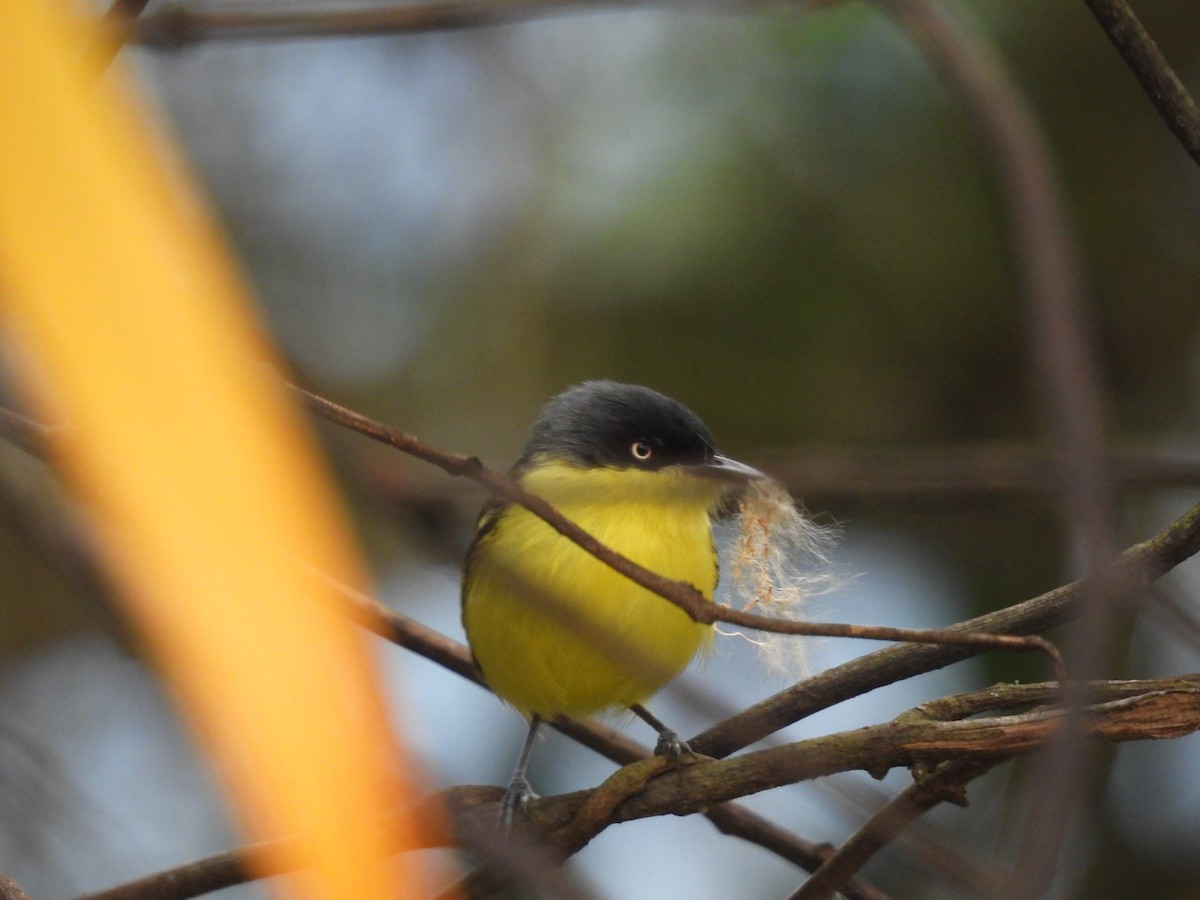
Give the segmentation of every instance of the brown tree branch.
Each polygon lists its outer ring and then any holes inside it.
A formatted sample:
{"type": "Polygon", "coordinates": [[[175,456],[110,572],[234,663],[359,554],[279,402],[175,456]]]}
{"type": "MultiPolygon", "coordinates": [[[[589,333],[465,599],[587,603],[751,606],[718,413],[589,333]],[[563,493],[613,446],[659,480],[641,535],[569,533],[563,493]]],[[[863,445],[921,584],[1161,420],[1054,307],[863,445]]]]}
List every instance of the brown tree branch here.
{"type": "MultiPolygon", "coordinates": [[[[994,709],[1008,709],[1043,703],[1057,690],[1052,685],[999,685],[987,691],[941,701],[941,708],[926,704],[885,723],[746,754],[727,760],[695,764],[643,783],[639,767],[661,767],[661,760],[642,760],[616,774],[611,782],[623,789],[636,785],[601,825],[651,816],[703,812],[714,804],[787,784],[856,769],[878,772],[899,765],[933,767],[947,760],[997,761],[1034,750],[1061,728],[1065,713],[1060,709],[1038,709],[1020,714],[980,719],[944,721],[943,717],[994,709]]],[[[1200,730],[1200,675],[1154,681],[1103,683],[1091,686],[1105,701],[1087,709],[1087,729],[1090,738],[1110,742],[1175,738],[1200,730]]],[[[87,895],[83,900],[178,900],[237,882],[248,850],[221,854],[109,890],[87,895]]],[[[500,788],[464,786],[449,789],[424,802],[444,804],[451,812],[458,841],[493,829],[500,788]]],[[[545,835],[569,827],[604,787],[536,800],[530,806],[531,827],[545,835]]],[[[784,856],[795,851],[785,832],[773,831],[764,846],[780,837],[784,856]]],[[[450,836],[431,831],[423,835],[431,847],[446,843],[450,836]]],[[[720,818],[722,828],[748,812],[734,805],[734,815],[720,818]]],[[[878,894],[862,893],[862,898],[876,898],[878,894]]],[[[762,822],[754,822],[753,829],[763,830],[762,822]]]]}
{"type": "Polygon", "coordinates": [[[190,9],[183,3],[164,4],[160,9],[140,18],[134,26],[133,40],[141,44],[163,49],[172,49],[215,40],[255,39],[305,39],[335,37],[355,37],[454,30],[500,24],[547,16],[572,14],[592,8],[619,9],[622,2],[589,3],[583,0],[438,0],[434,2],[354,9],[293,11],[267,8],[190,9]]]}
{"type": "MultiPolygon", "coordinates": [[[[148,875],[135,881],[83,896],[77,900],[184,900],[252,879],[247,863],[252,848],[238,848],[148,875]]],[[[360,626],[485,688],[483,677],[465,646],[345,585],[334,584],[347,601],[350,614],[360,626]]],[[[807,841],[733,802],[709,809],[705,814],[721,832],[763,847],[811,873],[819,867],[827,854],[823,846],[807,841]]],[[[603,724],[557,716],[550,724],[562,733],[622,766],[652,758],[651,751],[603,724]]],[[[502,792],[499,788],[463,788],[453,791],[451,809],[469,810],[480,804],[496,801],[502,792]]],[[[857,878],[846,885],[843,893],[851,900],[887,900],[886,895],[857,878]]],[[[494,821],[482,821],[466,836],[470,847],[478,847],[493,828],[494,821]]]]}
{"type": "Polygon", "coordinates": [[[468,457],[433,446],[410,433],[400,431],[305,390],[294,388],[314,414],[430,463],[452,475],[466,477],[508,501],[520,504],[564,537],[627,578],[678,606],[695,621],[706,625],[719,622],[785,635],[837,637],[952,645],[968,647],[1042,652],[1052,660],[1058,680],[1065,681],[1059,651],[1049,642],[1037,636],[993,634],[952,629],[914,629],[835,623],[802,622],[762,616],[710,602],[690,584],[666,578],[641,566],[601,542],[542,499],[506,477],[484,466],[479,457],[468,457]]]}
{"type": "MultiPolygon", "coordinates": [[[[1196,509],[1155,538],[1130,550],[1120,562],[1134,585],[1154,578],[1195,552],[1196,522],[1196,509]]],[[[1061,602],[1078,586],[1072,585],[1038,599],[1044,603],[1030,602],[1045,608],[1029,610],[1017,607],[1026,626],[1036,621],[1039,613],[1053,619],[1061,615],[1061,602]]],[[[440,651],[444,662],[449,662],[464,674],[474,669],[465,653],[455,661],[452,654],[446,655],[447,646],[443,646],[440,651]]],[[[935,647],[895,647],[888,650],[929,650],[942,651],[958,648],[935,647]]],[[[1002,630],[1006,625],[1002,619],[991,623],[1002,630]]],[[[887,654],[887,650],[864,658],[868,660],[887,654]]],[[[860,689],[871,689],[859,682],[860,689]]],[[[634,752],[645,753],[640,747],[634,752]]],[[[630,752],[627,748],[619,752],[630,752]]],[[[1047,621],[1041,627],[1047,627],[1047,621]]]]}
{"type": "Polygon", "coordinates": [[[93,40],[87,54],[93,64],[102,72],[113,61],[122,47],[132,36],[138,19],[150,0],[113,0],[112,4],[98,23],[97,34],[93,40]]]}
{"type": "MultiPolygon", "coordinates": [[[[899,835],[910,823],[930,809],[944,801],[966,806],[965,784],[990,771],[1001,759],[948,760],[928,776],[917,781],[887,803],[853,835],[791,896],[790,900],[821,900],[833,894],[845,880],[858,871],[887,843],[899,835]]],[[[1014,709],[1033,704],[1055,703],[1058,699],[1058,686],[1002,684],[988,690],[942,698],[912,709],[898,717],[897,721],[954,721],[995,709],[1014,709]]],[[[1184,676],[1179,678],[1148,681],[1105,682],[1088,685],[1090,691],[1112,701],[1129,700],[1160,691],[1200,688],[1200,676],[1184,676]]]]}
{"type": "MultiPolygon", "coordinates": [[[[636,790],[612,809],[608,824],[665,814],[684,815],[705,810],[712,805],[789,784],[858,769],[877,774],[897,766],[935,767],[948,760],[994,760],[1030,753],[1063,729],[1067,714],[1062,708],[1040,708],[1024,713],[966,720],[940,721],[907,714],[890,722],[815,738],[672,770],[641,785],[642,769],[614,777],[619,787],[636,786],[636,790]]],[[[1144,683],[1146,690],[1127,697],[1128,682],[1119,683],[1119,697],[1087,707],[1084,727],[1090,740],[1109,742],[1177,738],[1200,730],[1200,686],[1195,675],[1184,678],[1144,683]]],[[[548,835],[568,826],[601,788],[535,800],[530,807],[530,819],[534,828],[548,835]]],[[[494,802],[453,805],[463,817],[494,817],[494,802]]],[[[1002,709],[1014,703],[997,687],[996,706],[1002,709]]],[[[1105,684],[1091,685],[1099,696],[1108,696],[1105,684]]],[[[449,789],[451,798],[461,789],[449,789]]]]}
{"type": "MultiPolygon", "coordinates": [[[[364,628],[486,688],[486,684],[468,649],[425,625],[394,611],[345,585],[336,585],[351,606],[353,616],[364,628]]],[[[827,854],[825,846],[803,839],[736,803],[726,803],[708,810],[704,814],[720,831],[758,845],[810,872],[820,866],[827,854]]],[[[619,765],[627,765],[653,757],[648,749],[597,721],[575,719],[561,715],[549,721],[553,728],[619,765]]],[[[867,883],[855,879],[844,886],[843,892],[849,900],[886,900],[886,895],[867,883]]]]}
{"type": "MultiPolygon", "coordinates": [[[[961,647],[902,644],[876,651],[820,673],[766,699],[689,740],[689,745],[699,753],[722,758],[814,713],[888,684],[949,665],[974,655],[970,650],[961,647]]],[[[1125,551],[1103,576],[1115,589],[1127,594],[1141,590],[1200,550],[1200,503],[1154,537],[1125,551]]],[[[1038,633],[1078,615],[1077,599],[1085,583],[1074,581],[1025,602],[951,626],[965,630],[984,630],[999,633],[1038,633]]]]}
{"type": "Polygon", "coordinates": [[[989,771],[1002,761],[997,758],[947,761],[930,775],[915,782],[894,798],[856,832],[796,891],[790,895],[789,900],[824,900],[834,894],[848,878],[858,871],[889,842],[899,835],[910,823],[935,806],[947,800],[965,806],[965,785],[989,771]]]}
{"type": "Polygon", "coordinates": [[[251,873],[250,863],[251,851],[247,848],[239,848],[146,876],[112,888],[79,896],[76,900],[183,900],[248,882],[259,876],[251,873]]]}
{"type": "MultiPolygon", "coordinates": [[[[814,869],[813,860],[823,860],[833,852],[828,845],[803,841],[803,855],[796,855],[798,839],[793,833],[771,823],[751,812],[744,806],[734,803],[725,803],[710,810],[704,814],[722,833],[748,840],[810,872],[814,869]]],[[[852,878],[842,883],[841,894],[848,900],[888,900],[888,896],[877,888],[857,878],[852,878]]]]}
{"type": "MultiPolygon", "coordinates": [[[[965,785],[993,768],[996,761],[979,760],[975,761],[953,761],[943,764],[928,777],[917,781],[887,803],[834,853],[819,870],[792,895],[793,900],[813,900],[831,895],[847,877],[858,871],[889,841],[896,837],[919,816],[944,800],[966,806],[965,785]]],[[[902,715],[900,719],[931,719],[945,721],[961,719],[999,708],[1017,708],[1031,704],[1056,703],[1060,697],[1056,686],[1003,684],[987,690],[947,697],[921,705],[902,715]]],[[[1186,676],[1152,682],[1141,681],[1113,682],[1089,685],[1089,689],[1102,693],[1105,698],[1118,699],[1137,696],[1151,690],[1165,690],[1192,685],[1200,686],[1200,677],[1186,676]]]]}
{"type": "MultiPolygon", "coordinates": [[[[473,682],[486,686],[467,648],[416,621],[395,612],[341,583],[333,585],[348,602],[351,613],[361,626],[473,682]]],[[[707,815],[720,830],[759,845],[812,872],[824,859],[820,847],[776,826],[749,810],[731,804],[711,810],[707,815]]],[[[242,851],[233,851],[140,879],[134,895],[155,898],[195,896],[213,889],[205,885],[222,885],[230,878],[234,884],[247,877],[242,851]]],[[[650,751],[598,722],[582,722],[561,716],[551,723],[556,729],[621,765],[651,756],[650,751]]],[[[63,429],[49,427],[0,408],[0,434],[39,459],[44,443],[62,438],[63,429]]],[[[885,895],[865,883],[856,881],[847,886],[847,897],[878,900],[885,895]]],[[[84,572],[99,572],[86,547],[78,545],[74,560],[84,572]]],[[[119,893],[106,892],[97,896],[120,897],[119,893]]],[[[113,891],[135,888],[124,886],[113,891]]]]}
{"type": "Polygon", "coordinates": [[[1164,121],[1194,161],[1200,165],[1200,110],[1154,41],[1125,0],[1084,0],[1089,9],[1136,77],[1164,121]]]}
{"type": "MultiPolygon", "coordinates": [[[[764,451],[751,455],[751,463],[772,473],[797,496],[817,495],[877,500],[907,499],[958,501],[1014,495],[1042,495],[1062,490],[1055,473],[1054,456],[1047,448],[1027,444],[990,442],[949,446],[912,447],[878,450],[815,447],[782,451],[764,451]]],[[[1182,487],[1200,487],[1200,460],[1193,455],[1113,445],[1104,452],[1104,463],[1122,490],[1182,487]]]]}
{"type": "Polygon", "coordinates": [[[0,872],[0,900],[30,900],[29,896],[18,883],[18,882],[5,872],[0,872]]]}

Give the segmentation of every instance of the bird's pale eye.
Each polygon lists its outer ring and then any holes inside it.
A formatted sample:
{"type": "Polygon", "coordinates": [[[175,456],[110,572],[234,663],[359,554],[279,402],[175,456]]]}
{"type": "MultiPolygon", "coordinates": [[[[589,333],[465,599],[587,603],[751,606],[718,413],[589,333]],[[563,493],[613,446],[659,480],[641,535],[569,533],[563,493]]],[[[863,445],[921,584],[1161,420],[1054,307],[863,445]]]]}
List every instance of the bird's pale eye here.
{"type": "Polygon", "coordinates": [[[631,454],[636,460],[644,462],[650,459],[653,454],[653,447],[647,442],[643,440],[639,440],[632,443],[630,450],[631,454]]]}

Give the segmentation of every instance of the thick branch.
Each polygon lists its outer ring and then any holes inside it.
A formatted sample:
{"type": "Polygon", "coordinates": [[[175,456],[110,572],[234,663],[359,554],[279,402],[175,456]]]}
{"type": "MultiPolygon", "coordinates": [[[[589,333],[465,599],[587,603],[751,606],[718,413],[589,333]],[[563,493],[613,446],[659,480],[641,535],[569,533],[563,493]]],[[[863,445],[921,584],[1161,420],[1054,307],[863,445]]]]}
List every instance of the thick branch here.
{"type": "Polygon", "coordinates": [[[29,896],[21,887],[18,882],[6,873],[0,871],[0,900],[30,900],[29,896]]]}
{"type": "MultiPolygon", "coordinates": [[[[996,760],[1027,753],[1041,746],[1064,726],[1065,712],[1056,708],[988,718],[945,722],[909,716],[875,726],[838,733],[669,771],[641,786],[642,771],[620,772],[611,779],[620,788],[633,784],[638,789],[613,807],[608,823],[668,814],[684,815],[705,810],[713,805],[784,785],[857,769],[878,773],[897,766],[934,767],[948,760],[996,760]]],[[[1200,731],[1200,684],[1185,678],[1159,690],[1149,682],[1150,691],[1096,704],[1085,709],[1085,731],[1089,739],[1108,742],[1174,738],[1200,731]]],[[[530,809],[532,826],[548,834],[567,827],[603,787],[534,801],[530,809]]],[[[494,804],[470,810],[469,816],[494,817],[494,804]]],[[[451,803],[464,812],[462,803],[451,803]]]]}

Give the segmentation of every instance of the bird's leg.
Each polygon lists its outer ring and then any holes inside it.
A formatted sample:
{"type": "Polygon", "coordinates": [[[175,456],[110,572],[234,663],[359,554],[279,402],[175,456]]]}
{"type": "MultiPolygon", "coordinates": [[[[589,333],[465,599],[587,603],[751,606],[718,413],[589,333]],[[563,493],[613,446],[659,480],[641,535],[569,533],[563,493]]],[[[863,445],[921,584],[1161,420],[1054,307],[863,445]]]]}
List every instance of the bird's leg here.
{"type": "Polygon", "coordinates": [[[658,738],[655,748],[655,754],[663,756],[673,763],[677,768],[681,765],[682,758],[685,753],[691,755],[691,749],[679,736],[676,732],[665,725],[640,704],[635,704],[629,707],[631,711],[658,732],[658,738]]]}
{"type": "Polygon", "coordinates": [[[503,830],[510,831],[513,825],[516,811],[520,809],[523,814],[527,813],[528,803],[537,796],[533,791],[526,775],[532,753],[534,741],[541,722],[540,717],[535,714],[531,716],[529,728],[506,792],[501,802],[499,816],[500,825],[503,830]]]}

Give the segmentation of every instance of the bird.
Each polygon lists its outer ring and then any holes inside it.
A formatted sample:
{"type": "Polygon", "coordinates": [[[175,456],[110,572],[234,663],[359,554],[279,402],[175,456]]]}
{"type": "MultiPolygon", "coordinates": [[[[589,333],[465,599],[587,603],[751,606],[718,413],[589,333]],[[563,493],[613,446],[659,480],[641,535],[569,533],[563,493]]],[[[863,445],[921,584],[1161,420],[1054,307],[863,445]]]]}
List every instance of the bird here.
{"type": "MultiPolygon", "coordinates": [[[[557,715],[582,716],[629,709],[658,732],[656,751],[679,761],[687,746],[643,705],[712,641],[713,626],[695,622],[680,608],[608,567],[519,504],[494,498],[483,506],[465,562],[462,585],[462,619],[472,654],[489,688],[528,719],[529,727],[515,769],[501,803],[500,818],[505,827],[536,796],[526,775],[539,725],[557,715]]],[[[690,584],[711,603],[718,580],[718,563],[712,528],[713,518],[736,490],[766,475],[719,453],[708,426],[683,404],[644,386],[597,380],[577,384],[554,397],[542,409],[509,476],[517,484],[546,501],[601,542],[655,573],[690,584]]]]}

